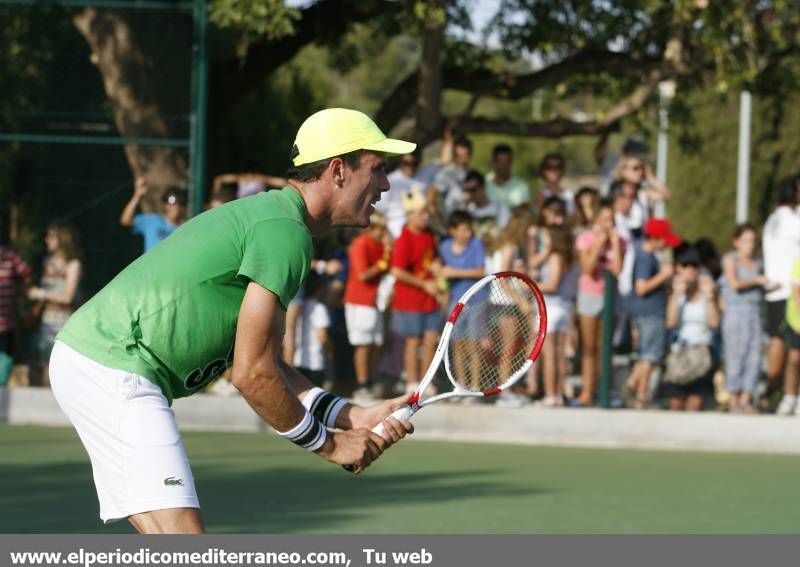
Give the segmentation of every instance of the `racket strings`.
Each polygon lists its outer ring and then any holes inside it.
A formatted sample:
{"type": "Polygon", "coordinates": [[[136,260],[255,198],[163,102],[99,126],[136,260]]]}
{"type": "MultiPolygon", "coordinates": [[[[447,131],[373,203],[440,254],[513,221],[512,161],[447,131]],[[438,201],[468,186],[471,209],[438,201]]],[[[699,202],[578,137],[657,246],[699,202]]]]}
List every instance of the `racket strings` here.
{"type": "Polygon", "coordinates": [[[512,378],[527,361],[536,340],[539,322],[536,298],[530,287],[522,280],[511,276],[491,281],[488,286],[472,296],[465,305],[454,325],[447,354],[451,376],[465,391],[482,392],[500,387],[512,378]]]}

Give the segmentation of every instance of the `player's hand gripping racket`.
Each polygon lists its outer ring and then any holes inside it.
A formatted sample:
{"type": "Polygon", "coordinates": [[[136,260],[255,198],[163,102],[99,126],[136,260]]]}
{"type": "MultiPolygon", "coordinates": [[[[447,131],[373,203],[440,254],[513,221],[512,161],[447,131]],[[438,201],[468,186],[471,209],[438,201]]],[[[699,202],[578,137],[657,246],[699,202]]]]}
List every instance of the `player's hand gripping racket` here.
{"type": "MultiPolygon", "coordinates": [[[[495,395],[509,388],[524,376],[538,357],[546,335],[547,319],[544,299],[537,285],[526,275],[515,272],[502,272],[484,277],[469,288],[452,309],[431,363],[419,385],[407,404],[390,415],[401,421],[409,419],[423,407],[445,399],[474,397],[481,398],[495,395]],[[444,373],[453,390],[423,399],[423,395],[436,376],[444,373]]],[[[382,422],[372,430],[381,436],[384,427],[382,422]]],[[[353,467],[346,464],[345,469],[352,471],[353,467]]]]}

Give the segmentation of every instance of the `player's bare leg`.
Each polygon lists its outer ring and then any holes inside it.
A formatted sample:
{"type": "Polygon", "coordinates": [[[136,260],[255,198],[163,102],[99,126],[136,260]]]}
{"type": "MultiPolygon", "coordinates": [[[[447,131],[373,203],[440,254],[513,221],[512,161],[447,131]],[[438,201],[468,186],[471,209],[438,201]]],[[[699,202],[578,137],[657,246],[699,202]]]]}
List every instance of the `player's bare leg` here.
{"type": "Polygon", "coordinates": [[[200,510],[196,508],[173,508],[146,512],[129,516],[128,520],[140,534],[201,534],[205,532],[200,510]]]}

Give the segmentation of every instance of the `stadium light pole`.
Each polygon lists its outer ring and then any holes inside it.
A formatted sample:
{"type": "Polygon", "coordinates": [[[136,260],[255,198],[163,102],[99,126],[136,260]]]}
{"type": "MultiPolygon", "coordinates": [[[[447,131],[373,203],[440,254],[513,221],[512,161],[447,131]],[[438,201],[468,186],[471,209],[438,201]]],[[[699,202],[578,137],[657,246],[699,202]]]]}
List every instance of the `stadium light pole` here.
{"type": "MultiPolygon", "coordinates": [[[[675,95],[676,87],[675,81],[667,80],[659,83],[659,129],[657,141],[656,177],[663,183],[667,183],[668,155],[669,111],[669,106],[675,95]]],[[[666,203],[660,200],[655,207],[655,216],[663,219],[666,215],[666,203]]]]}
{"type": "Polygon", "coordinates": [[[739,137],[738,144],[737,183],[736,214],[736,223],[740,224],[746,222],[748,218],[749,200],[750,151],[751,143],[751,122],[752,106],[751,93],[744,89],[740,95],[739,137]]]}

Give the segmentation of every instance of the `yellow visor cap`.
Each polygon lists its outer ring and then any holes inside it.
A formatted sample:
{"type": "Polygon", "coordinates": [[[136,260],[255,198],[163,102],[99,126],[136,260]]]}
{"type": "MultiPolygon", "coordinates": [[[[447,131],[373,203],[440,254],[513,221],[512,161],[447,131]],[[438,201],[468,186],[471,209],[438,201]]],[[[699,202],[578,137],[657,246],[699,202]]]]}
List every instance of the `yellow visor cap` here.
{"type": "Polygon", "coordinates": [[[330,108],[318,112],[308,117],[298,130],[294,144],[292,163],[298,166],[341,155],[358,150],[369,150],[391,154],[405,154],[414,151],[416,144],[400,140],[388,138],[366,114],[354,110],[339,108],[330,108]]]}

